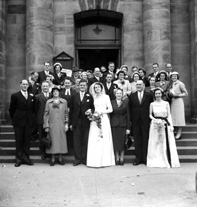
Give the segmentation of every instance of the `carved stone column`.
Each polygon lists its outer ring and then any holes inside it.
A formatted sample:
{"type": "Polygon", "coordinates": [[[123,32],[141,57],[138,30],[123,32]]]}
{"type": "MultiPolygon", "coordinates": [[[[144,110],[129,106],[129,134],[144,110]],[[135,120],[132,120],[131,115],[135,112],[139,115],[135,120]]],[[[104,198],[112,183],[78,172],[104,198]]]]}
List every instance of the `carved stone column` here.
{"type": "Polygon", "coordinates": [[[5,36],[5,1],[1,0],[0,1],[0,37],[0,98],[0,123],[5,120],[6,101],[6,87],[5,89],[6,84],[5,61],[5,54],[6,50],[5,49],[6,45],[5,36]]]}
{"type": "Polygon", "coordinates": [[[38,71],[43,70],[43,63],[46,61],[52,61],[53,55],[53,0],[27,0],[27,4],[26,37],[26,74],[28,74],[32,71],[38,71]]]}
{"type": "Polygon", "coordinates": [[[190,5],[190,10],[189,8],[190,16],[190,45],[191,63],[191,117],[192,117],[191,121],[195,123],[197,123],[197,86],[196,82],[197,78],[197,3],[195,0],[191,0],[190,5]]]}
{"type": "Polygon", "coordinates": [[[144,32],[143,30],[144,36],[144,66],[149,74],[152,70],[152,63],[156,62],[159,63],[161,69],[163,69],[165,65],[167,62],[171,62],[171,43],[170,20],[170,0],[143,0],[143,26],[144,32]]]}

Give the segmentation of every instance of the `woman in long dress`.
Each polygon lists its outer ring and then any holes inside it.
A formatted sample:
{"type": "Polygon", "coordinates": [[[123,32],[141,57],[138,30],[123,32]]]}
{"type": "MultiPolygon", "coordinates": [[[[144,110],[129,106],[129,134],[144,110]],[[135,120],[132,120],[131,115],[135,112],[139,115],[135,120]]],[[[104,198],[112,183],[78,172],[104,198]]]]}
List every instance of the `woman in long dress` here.
{"type": "Polygon", "coordinates": [[[147,161],[147,166],[150,167],[168,167],[166,168],[175,167],[180,167],[175,141],[173,131],[172,119],[171,118],[169,103],[167,101],[163,101],[162,99],[162,95],[163,91],[161,88],[156,88],[154,91],[154,95],[156,100],[150,104],[150,118],[152,119],[150,127],[149,136],[148,150],[147,161]]]}
{"type": "Polygon", "coordinates": [[[53,98],[48,100],[46,103],[44,115],[44,122],[43,126],[45,130],[50,136],[52,141],[52,145],[50,149],[46,149],[46,153],[51,155],[51,159],[50,166],[54,166],[55,164],[55,155],[58,154],[58,163],[61,165],[65,164],[64,163],[62,159],[62,154],[68,153],[66,136],[66,132],[68,129],[68,114],[67,101],[59,97],[60,89],[58,88],[53,88],[52,91],[53,98]]]}
{"type": "Polygon", "coordinates": [[[188,94],[188,93],[184,84],[180,81],[179,80],[179,73],[174,71],[175,72],[172,72],[170,76],[172,84],[169,91],[170,96],[172,97],[171,102],[171,111],[173,126],[176,127],[177,132],[175,138],[177,140],[181,138],[182,128],[182,126],[185,126],[185,113],[183,97],[187,96],[188,94]]]}
{"type": "Polygon", "coordinates": [[[105,94],[104,87],[101,83],[97,82],[90,87],[90,92],[92,95],[94,99],[94,104],[95,110],[94,114],[96,113],[100,114],[101,121],[100,128],[98,125],[95,121],[91,121],[88,141],[87,162],[87,166],[90,167],[100,167],[116,165],[115,164],[113,146],[111,128],[109,120],[108,113],[112,113],[112,108],[110,100],[108,95],[105,94]]]}

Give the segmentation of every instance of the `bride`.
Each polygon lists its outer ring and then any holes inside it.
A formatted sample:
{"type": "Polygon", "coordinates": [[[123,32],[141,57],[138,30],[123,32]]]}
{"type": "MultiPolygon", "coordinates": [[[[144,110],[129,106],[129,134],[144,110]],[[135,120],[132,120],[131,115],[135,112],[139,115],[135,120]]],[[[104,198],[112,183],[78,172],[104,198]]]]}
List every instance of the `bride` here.
{"type": "Polygon", "coordinates": [[[167,101],[163,101],[161,97],[162,97],[163,90],[160,88],[155,88],[154,92],[154,96],[156,100],[150,104],[150,118],[152,119],[150,128],[149,137],[148,149],[147,162],[147,166],[150,167],[168,167],[166,168],[175,167],[180,167],[180,165],[177,152],[173,130],[172,119],[171,117],[169,104],[167,101]]]}
{"type": "Polygon", "coordinates": [[[112,108],[110,100],[108,95],[105,94],[105,92],[104,87],[102,83],[97,82],[93,84],[92,84],[90,88],[90,92],[92,95],[94,99],[94,103],[95,111],[93,115],[93,120],[97,119],[96,120],[91,122],[90,126],[88,142],[87,159],[87,166],[92,167],[100,167],[116,165],[115,164],[113,146],[111,130],[108,114],[112,112],[112,108]]]}

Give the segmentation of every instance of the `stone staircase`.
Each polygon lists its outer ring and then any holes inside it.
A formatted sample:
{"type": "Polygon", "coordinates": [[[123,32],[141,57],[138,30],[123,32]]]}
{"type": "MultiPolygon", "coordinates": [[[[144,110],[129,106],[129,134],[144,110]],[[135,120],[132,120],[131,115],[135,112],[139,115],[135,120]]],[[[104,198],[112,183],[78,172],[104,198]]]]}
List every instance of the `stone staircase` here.
{"type": "MultiPolygon", "coordinates": [[[[177,141],[176,141],[179,158],[181,162],[197,162],[197,125],[188,125],[184,127],[183,126],[182,139],[177,141]]],[[[13,127],[9,125],[3,125],[1,126],[0,127],[0,163],[14,163],[15,161],[15,143],[14,136],[13,127]]],[[[35,142],[31,142],[31,146],[30,157],[35,163],[46,163],[47,161],[42,161],[39,154],[38,141],[35,142]]],[[[125,157],[125,162],[133,162],[134,158],[135,158],[134,153],[134,148],[133,146],[126,152],[125,157]]],[[[71,150],[70,149],[69,153],[64,156],[65,161],[68,162],[72,162],[74,158],[73,155],[73,151],[71,150]]]]}

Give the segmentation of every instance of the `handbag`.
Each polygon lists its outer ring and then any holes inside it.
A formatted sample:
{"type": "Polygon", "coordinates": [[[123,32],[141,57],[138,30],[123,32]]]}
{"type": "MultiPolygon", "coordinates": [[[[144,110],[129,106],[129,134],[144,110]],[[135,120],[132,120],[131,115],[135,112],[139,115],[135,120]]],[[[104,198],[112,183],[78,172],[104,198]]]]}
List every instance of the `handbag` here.
{"type": "Polygon", "coordinates": [[[127,151],[132,145],[132,140],[130,135],[126,135],[125,147],[127,151]]]}
{"type": "Polygon", "coordinates": [[[47,136],[42,138],[41,141],[42,144],[47,148],[51,148],[52,144],[52,141],[50,136],[48,132],[47,135],[47,136]]]}

